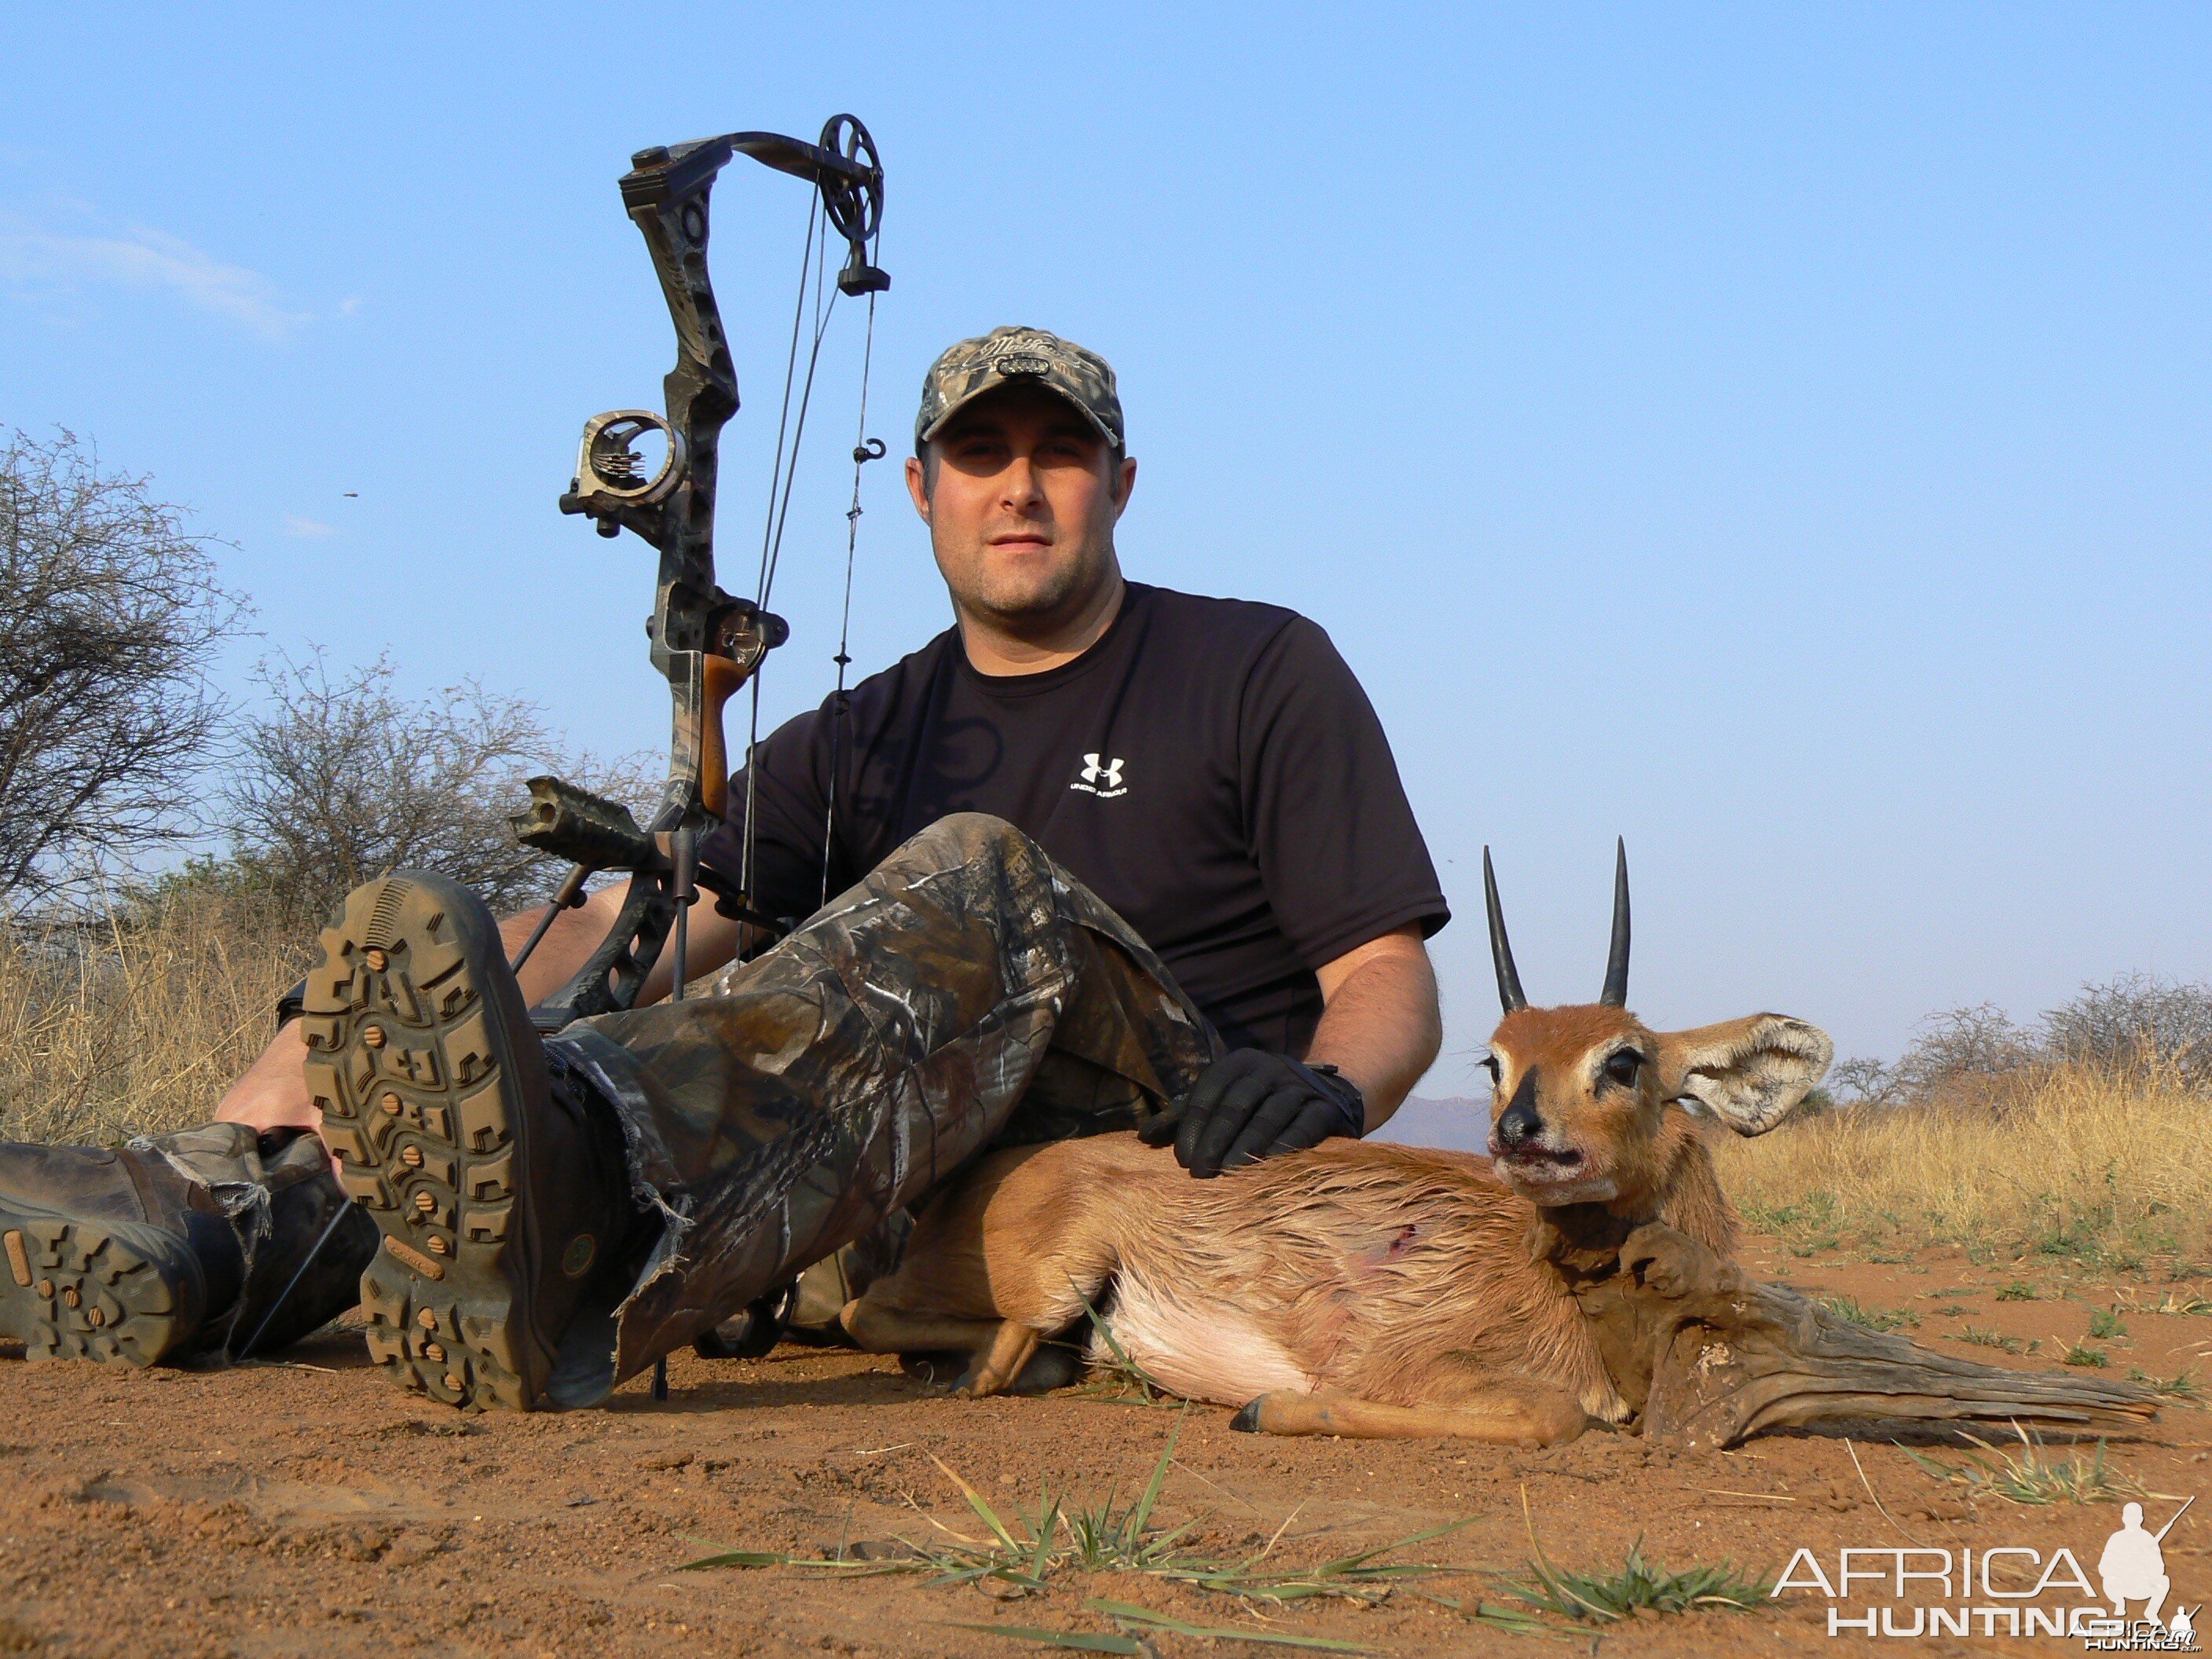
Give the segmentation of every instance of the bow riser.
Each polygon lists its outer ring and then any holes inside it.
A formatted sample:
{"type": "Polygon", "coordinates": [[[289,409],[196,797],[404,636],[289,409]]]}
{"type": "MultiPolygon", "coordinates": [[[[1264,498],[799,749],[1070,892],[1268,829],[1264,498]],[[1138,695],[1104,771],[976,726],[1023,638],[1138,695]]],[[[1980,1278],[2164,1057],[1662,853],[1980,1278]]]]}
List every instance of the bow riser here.
{"type": "Polygon", "coordinates": [[[663,507],[655,542],[660,556],[651,642],[652,661],[670,683],[672,707],[670,775],[652,827],[659,831],[697,825],[703,814],[720,819],[726,796],[726,770],[708,784],[707,768],[727,765],[720,720],[723,704],[752,672],[769,647],[762,629],[744,629],[740,655],[724,656],[717,636],[735,601],[715,581],[713,540],[720,430],[740,404],[737,381],[708,274],[709,196],[719,171],[733,153],[725,139],[640,152],[620,185],[627,211],[644,237],[678,336],[678,362],[663,380],[672,452],[684,457],[674,489],[663,507]]]}

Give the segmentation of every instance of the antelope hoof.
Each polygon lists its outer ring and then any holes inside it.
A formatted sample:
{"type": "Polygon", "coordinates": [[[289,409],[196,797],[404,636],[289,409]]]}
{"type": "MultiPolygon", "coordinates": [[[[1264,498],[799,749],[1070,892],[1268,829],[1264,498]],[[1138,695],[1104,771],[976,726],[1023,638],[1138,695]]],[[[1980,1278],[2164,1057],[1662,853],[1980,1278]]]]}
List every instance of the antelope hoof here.
{"type": "Polygon", "coordinates": [[[1232,1417],[1230,1426],[1233,1431],[1256,1433],[1264,1431],[1261,1420],[1261,1413],[1266,1396],[1262,1395],[1249,1402],[1232,1417]]]}
{"type": "Polygon", "coordinates": [[[1717,1289],[1721,1265],[1708,1249],[1691,1238],[1659,1223],[1639,1228],[1624,1245],[1622,1264],[1638,1273],[1642,1282],[1664,1298],[1677,1299],[1717,1289]]]}
{"type": "Polygon", "coordinates": [[[971,1361],[951,1387],[956,1397],[987,1397],[998,1395],[1040,1395],[1072,1385],[1080,1373],[1080,1363],[1069,1349],[1040,1345],[1016,1375],[1006,1377],[987,1362],[971,1361]]]}
{"type": "Polygon", "coordinates": [[[957,1398],[984,1398],[998,1395],[1006,1391],[1009,1379],[986,1358],[972,1358],[951,1386],[951,1393],[957,1398]]]}
{"type": "Polygon", "coordinates": [[[1047,1394],[1073,1385],[1081,1376],[1082,1363],[1074,1349],[1054,1344],[1042,1344],[1008,1388],[1008,1392],[1023,1395],[1047,1394]]]}
{"type": "Polygon", "coordinates": [[[951,1385],[951,1392],[955,1398],[984,1398],[996,1395],[1006,1391],[1006,1380],[987,1362],[971,1360],[951,1385]]]}

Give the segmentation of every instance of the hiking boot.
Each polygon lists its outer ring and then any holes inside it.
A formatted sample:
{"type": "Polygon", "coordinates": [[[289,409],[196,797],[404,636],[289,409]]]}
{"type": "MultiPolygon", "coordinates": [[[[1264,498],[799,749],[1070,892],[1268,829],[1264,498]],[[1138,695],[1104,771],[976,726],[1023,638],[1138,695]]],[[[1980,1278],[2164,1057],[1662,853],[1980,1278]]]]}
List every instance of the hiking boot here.
{"type": "Polygon", "coordinates": [[[243,1258],[236,1237],[212,1191],[178,1173],[157,1152],[11,1144],[0,1148],[0,1249],[4,1249],[6,1273],[0,1276],[0,1334],[23,1340],[27,1359],[85,1358],[143,1368],[179,1352],[201,1329],[211,1308],[223,1311],[234,1303],[243,1278],[243,1258]]]}
{"type": "Polygon", "coordinates": [[[620,1263],[629,1207],[620,1133],[611,1113],[564,1074],[557,1089],[489,910],[471,891],[436,873],[403,871],[355,889],[324,933],[305,994],[306,1077],[348,1193],[369,1212],[383,1238],[361,1281],[371,1357],[400,1386],[455,1405],[532,1409],[550,1380],[562,1336],[590,1295],[603,1299],[620,1263]]]}
{"type": "MultiPolygon", "coordinates": [[[[267,1194],[265,1205],[251,1198],[231,1218],[246,1248],[246,1282],[220,1347],[231,1359],[271,1352],[290,1346],[359,1304],[362,1273],[374,1256],[380,1235],[371,1217],[349,1197],[331,1171],[330,1154],[313,1131],[263,1131],[256,1143],[260,1165],[258,1192],[267,1194]]],[[[217,1184],[219,1199],[229,1190],[217,1184]]]]}
{"type": "Polygon", "coordinates": [[[358,1274],[374,1243],[374,1228],[344,1200],[318,1139],[302,1130],[257,1133],[243,1125],[220,1123],[135,1140],[119,1149],[0,1146],[0,1244],[7,1270],[0,1278],[0,1334],[23,1340],[29,1359],[76,1358],[140,1367],[220,1349],[236,1357],[282,1346],[326,1322],[356,1302],[358,1274]]]}

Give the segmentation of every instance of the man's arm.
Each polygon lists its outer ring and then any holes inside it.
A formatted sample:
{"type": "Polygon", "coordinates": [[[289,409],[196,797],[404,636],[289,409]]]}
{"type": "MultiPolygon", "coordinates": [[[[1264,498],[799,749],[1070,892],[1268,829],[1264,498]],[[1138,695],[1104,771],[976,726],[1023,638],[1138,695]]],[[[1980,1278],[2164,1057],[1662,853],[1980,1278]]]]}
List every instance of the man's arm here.
{"type": "Polygon", "coordinates": [[[1389,932],[1339,957],[1316,970],[1326,1006],[1309,1051],[1307,1062],[1332,1064],[1362,1091],[1365,1107],[1364,1133],[1371,1133],[1390,1117],[1440,1051],[1442,1028],[1437,982],[1419,926],[1409,926],[1389,932]]]}
{"type": "Polygon", "coordinates": [[[1356,678],[1317,624],[1293,617],[1269,637],[1248,669],[1237,726],[1237,764],[1250,848],[1288,945],[1316,972],[1325,1007],[1304,1060],[1251,1048],[1232,1052],[1206,1069],[1180,1105],[1139,1131],[1154,1146],[1173,1134],[1177,1160],[1197,1178],[1339,1136],[1361,1136],[1385,1122],[1438,1050],[1441,1037],[1435,983],[1422,943],[1449,915],[1379,720],[1356,678]]]}
{"type": "MultiPolygon", "coordinates": [[[[216,1110],[216,1121],[241,1122],[260,1129],[289,1127],[319,1127],[319,1115],[312,1103],[301,1073],[307,1051],[298,1021],[286,1026],[223,1096],[216,1110]]],[[[583,906],[558,916],[519,976],[524,1000],[533,1005],[566,983],[606,935],[621,908],[624,884],[617,884],[590,896],[583,906]]],[[[740,924],[717,914],[711,902],[693,906],[688,921],[687,974],[695,978],[729,963],[737,949],[740,924]]],[[[520,950],[544,913],[542,905],[501,921],[501,933],[509,956],[520,950]]],[[[664,949],[638,1000],[647,1004],[666,996],[672,983],[672,952],[664,949]]]]}
{"type": "Polygon", "coordinates": [[[1178,1108],[1139,1127],[1139,1137],[1151,1146],[1164,1146],[1172,1136],[1178,1162],[1201,1180],[1262,1158],[1314,1146],[1332,1136],[1369,1133],[1389,1118],[1439,1051],[1441,1024],[1436,983],[1418,925],[1390,931],[1334,958],[1316,972],[1323,989],[1324,1012],[1305,1061],[1256,1049],[1236,1050],[1206,1068],[1178,1108]]]}

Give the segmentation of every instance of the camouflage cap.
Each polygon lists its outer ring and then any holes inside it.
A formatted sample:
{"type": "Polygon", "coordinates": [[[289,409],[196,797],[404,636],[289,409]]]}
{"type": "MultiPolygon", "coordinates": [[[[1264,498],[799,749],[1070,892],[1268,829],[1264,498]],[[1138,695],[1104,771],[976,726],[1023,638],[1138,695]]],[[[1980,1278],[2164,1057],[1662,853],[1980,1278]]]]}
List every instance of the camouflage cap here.
{"type": "Polygon", "coordinates": [[[987,336],[961,340],[939,355],[926,375],[915,428],[916,447],[929,441],[959,408],[1000,386],[1029,382],[1060,395],[1081,411],[1118,453],[1126,448],[1122,413],[1113,369],[1097,355],[1042,329],[1012,325],[997,328],[987,336]]]}

